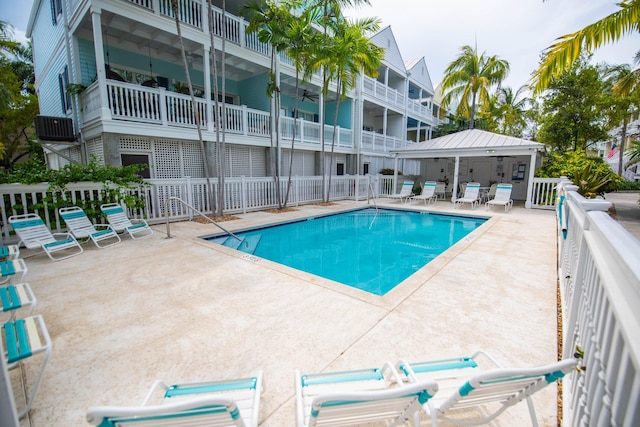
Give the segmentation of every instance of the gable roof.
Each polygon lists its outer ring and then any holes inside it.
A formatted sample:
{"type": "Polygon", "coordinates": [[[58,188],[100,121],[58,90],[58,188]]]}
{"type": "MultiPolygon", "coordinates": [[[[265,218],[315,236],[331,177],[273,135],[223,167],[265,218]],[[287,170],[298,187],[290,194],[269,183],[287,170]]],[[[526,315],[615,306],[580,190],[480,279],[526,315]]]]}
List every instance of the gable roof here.
{"type": "Polygon", "coordinates": [[[409,77],[410,81],[415,82],[421,87],[426,90],[429,94],[433,95],[434,91],[430,76],[426,62],[424,57],[412,60],[406,62],[405,65],[409,73],[409,77]]]}
{"type": "Polygon", "coordinates": [[[395,71],[406,76],[406,69],[394,35],[391,29],[391,26],[388,26],[371,37],[372,42],[385,50],[385,55],[384,62],[390,66],[395,71]]]}
{"type": "Polygon", "coordinates": [[[457,156],[466,157],[499,156],[514,155],[529,155],[533,152],[544,151],[545,145],[537,142],[476,129],[472,129],[454,133],[416,144],[390,151],[399,158],[422,158],[449,157],[457,156]]]}

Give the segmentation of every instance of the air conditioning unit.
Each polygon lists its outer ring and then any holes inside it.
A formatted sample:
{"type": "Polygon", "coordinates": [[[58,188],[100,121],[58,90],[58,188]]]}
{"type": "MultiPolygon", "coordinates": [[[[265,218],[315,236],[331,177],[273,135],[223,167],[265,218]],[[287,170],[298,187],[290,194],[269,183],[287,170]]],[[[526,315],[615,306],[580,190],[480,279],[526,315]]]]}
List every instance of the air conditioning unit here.
{"type": "Polygon", "coordinates": [[[68,118],[37,115],[35,119],[36,136],[43,141],[49,141],[63,143],[73,143],[76,139],[74,132],[72,119],[68,118]]]}

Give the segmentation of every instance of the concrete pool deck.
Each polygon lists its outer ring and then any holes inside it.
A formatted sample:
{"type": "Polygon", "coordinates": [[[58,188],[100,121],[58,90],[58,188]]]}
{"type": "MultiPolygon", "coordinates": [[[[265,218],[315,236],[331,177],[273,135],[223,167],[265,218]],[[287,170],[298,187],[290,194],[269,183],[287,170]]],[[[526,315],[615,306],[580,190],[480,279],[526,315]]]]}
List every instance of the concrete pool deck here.
{"type": "MultiPolygon", "coordinates": [[[[216,234],[216,227],[192,222],[171,223],[171,239],[166,239],[166,225],[154,225],[154,237],[136,242],[125,236],[121,244],[104,250],[85,244],[85,253],[61,262],[51,262],[43,253],[31,257],[29,251],[23,251],[29,270],[26,278],[39,300],[35,313],[44,315],[53,343],[53,351],[32,410],[20,426],[84,426],[87,408],[99,405],[139,405],[156,378],[172,384],[248,376],[262,369],[265,383],[260,410],[261,427],[293,426],[295,422],[294,371],[315,372],[381,366],[385,361],[434,359],[470,355],[477,350],[485,350],[505,366],[523,367],[551,363],[557,359],[557,267],[556,224],[554,211],[528,210],[518,206],[506,215],[501,208],[453,209],[450,203],[438,202],[428,210],[491,216],[490,220],[382,298],[202,240],[200,236],[216,234]]],[[[231,230],[366,206],[366,202],[340,202],[330,206],[311,205],[295,207],[295,211],[280,213],[258,212],[236,215],[239,219],[220,224],[231,230]]],[[[535,394],[534,400],[540,426],[557,426],[556,385],[535,394]]],[[[521,403],[489,425],[506,426],[530,424],[526,404],[521,403]]],[[[378,205],[426,209],[422,203],[405,204],[379,199],[378,205]]],[[[16,371],[11,376],[15,392],[21,390],[16,371]]],[[[35,364],[28,364],[25,376],[33,379],[35,364]]]]}

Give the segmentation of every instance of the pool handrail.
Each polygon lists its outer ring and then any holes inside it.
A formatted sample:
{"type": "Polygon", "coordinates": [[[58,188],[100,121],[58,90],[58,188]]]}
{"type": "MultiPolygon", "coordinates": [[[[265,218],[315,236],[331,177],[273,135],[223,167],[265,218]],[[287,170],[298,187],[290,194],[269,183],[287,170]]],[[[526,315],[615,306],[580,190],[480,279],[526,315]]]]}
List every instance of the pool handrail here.
{"type": "Polygon", "coordinates": [[[170,200],[175,200],[181,203],[213,224],[220,229],[237,240],[241,241],[241,239],[237,236],[220,225],[216,222],[188,203],[176,196],[172,196],[167,198],[165,202],[165,212],[167,231],[167,239],[171,238],[170,229],[169,215],[168,204],[170,200]]]}

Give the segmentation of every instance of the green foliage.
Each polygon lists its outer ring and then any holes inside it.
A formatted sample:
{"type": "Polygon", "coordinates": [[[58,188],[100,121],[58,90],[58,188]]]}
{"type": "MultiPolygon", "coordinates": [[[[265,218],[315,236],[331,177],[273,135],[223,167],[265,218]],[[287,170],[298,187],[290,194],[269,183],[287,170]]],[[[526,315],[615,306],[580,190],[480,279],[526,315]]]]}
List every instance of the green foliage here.
{"type": "Polygon", "coordinates": [[[141,165],[131,165],[120,168],[99,164],[93,159],[88,165],[69,165],[59,170],[48,170],[42,162],[34,160],[14,165],[9,171],[0,171],[0,183],[17,183],[30,185],[42,183],[48,183],[49,187],[45,197],[27,206],[16,205],[12,208],[19,212],[38,212],[42,214],[45,210],[52,214],[61,207],[78,206],[85,210],[88,216],[97,222],[101,215],[100,205],[106,203],[117,203],[124,201],[127,207],[135,209],[145,208],[145,199],[128,190],[140,187],[144,182],[138,174],[145,166],[141,165]],[[67,183],[85,182],[102,183],[103,187],[95,194],[90,194],[92,190],[68,190],[67,183]]]}
{"type": "Polygon", "coordinates": [[[599,157],[590,157],[586,155],[584,151],[551,151],[545,160],[542,168],[538,169],[536,176],[543,177],[554,177],[567,176],[573,183],[579,187],[578,192],[585,197],[590,198],[594,198],[607,192],[615,191],[622,179],[599,157]]]}
{"type": "MultiPolygon", "coordinates": [[[[382,168],[379,173],[382,175],[394,175],[395,171],[394,169],[390,168],[382,168]]],[[[402,175],[402,171],[398,171],[398,175],[402,175]]]]}
{"type": "Polygon", "coordinates": [[[619,183],[617,190],[620,191],[640,191],[640,182],[636,181],[628,181],[624,180],[619,183]]]}
{"type": "Polygon", "coordinates": [[[577,63],[570,71],[552,81],[544,98],[540,122],[541,126],[538,136],[539,141],[554,149],[562,151],[573,150],[587,150],[593,143],[608,139],[604,109],[606,100],[603,90],[603,83],[597,68],[587,64],[585,58],[577,63]]]}

